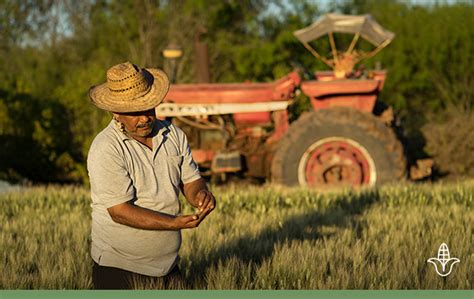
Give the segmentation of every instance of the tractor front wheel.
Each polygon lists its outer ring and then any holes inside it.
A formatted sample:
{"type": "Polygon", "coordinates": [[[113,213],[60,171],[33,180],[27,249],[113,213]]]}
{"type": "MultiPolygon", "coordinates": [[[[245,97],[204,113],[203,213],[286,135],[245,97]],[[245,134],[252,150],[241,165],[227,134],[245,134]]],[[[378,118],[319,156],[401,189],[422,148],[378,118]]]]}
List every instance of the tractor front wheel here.
{"type": "Polygon", "coordinates": [[[406,169],[406,162],[403,151],[403,147],[391,128],[387,127],[373,115],[348,108],[334,108],[304,114],[290,126],[289,130],[279,143],[272,162],[272,181],[286,185],[297,185],[313,187],[373,186],[404,178],[406,169]]]}

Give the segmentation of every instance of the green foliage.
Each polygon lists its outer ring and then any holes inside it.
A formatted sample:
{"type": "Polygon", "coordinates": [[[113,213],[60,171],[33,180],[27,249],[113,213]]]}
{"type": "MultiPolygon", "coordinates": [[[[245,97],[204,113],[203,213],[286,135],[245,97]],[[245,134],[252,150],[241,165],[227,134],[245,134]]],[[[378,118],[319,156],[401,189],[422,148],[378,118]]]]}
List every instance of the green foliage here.
{"type": "Polygon", "coordinates": [[[474,29],[474,19],[471,17],[474,11],[474,7],[466,2],[457,3],[452,5],[434,3],[426,6],[414,5],[404,1],[368,1],[361,1],[345,2],[347,12],[351,12],[356,14],[369,13],[382,25],[396,34],[394,42],[368,62],[368,66],[373,66],[376,61],[381,61],[383,66],[388,69],[389,75],[382,95],[385,102],[393,106],[404,115],[412,117],[427,112],[441,112],[449,106],[456,106],[465,108],[473,106],[474,91],[471,87],[474,83],[474,29]]]}
{"type": "Polygon", "coordinates": [[[2,117],[0,123],[0,138],[1,142],[0,155],[2,159],[0,178],[19,179],[26,177],[33,177],[44,182],[60,178],[62,173],[71,171],[74,166],[74,162],[68,152],[67,138],[70,134],[67,120],[64,116],[66,109],[60,103],[47,99],[38,99],[26,94],[13,94],[0,90],[0,113],[2,117]]]}
{"type": "MultiPolygon", "coordinates": [[[[292,32],[310,24],[323,13],[320,7],[308,0],[288,1],[190,1],[127,0],[97,1],[17,1],[7,0],[0,3],[0,115],[0,139],[5,140],[0,165],[0,178],[15,180],[24,178],[35,181],[86,181],[85,158],[92,139],[106,124],[110,116],[92,106],[88,99],[88,87],[105,81],[105,70],[114,64],[129,60],[139,65],[168,68],[161,53],[170,42],[176,43],[183,48],[184,56],[178,61],[177,80],[183,83],[195,82],[196,74],[194,44],[196,32],[203,27],[208,32],[202,39],[208,43],[211,77],[211,82],[272,81],[288,73],[296,67],[303,67],[307,74],[328,68],[317,60],[294,38],[292,32]]],[[[365,63],[372,68],[378,60],[389,72],[382,98],[384,102],[396,108],[411,139],[420,139],[419,128],[426,124],[428,112],[442,114],[449,105],[465,110],[473,109],[473,68],[474,6],[467,2],[436,4],[422,6],[403,1],[354,1],[334,1],[330,8],[348,13],[371,13],[379,23],[396,34],[395,41],[379,54],[365,63]]],[[[300,96],[291,108],[292,120],[309,107],[307,98],[300,96]]],[[[321,51],[328,46],[328,40],[322,40],[314,46],[321,51]]]]}
{"type": "Polygon", "coordinates": [[[444,118],[430,116],[430,121],[422,128],[427,141],[426,145],[426,149],[430,155],[434,157],[437,169],[444,175],[448,174],[459,177],[470,177],[474,176],[474,155],[472,154],[474,150],[474,114],[469,111],[464,111],[451,107],[443,114],[444,118]]]}
{"type": "MultiPolygon", "coordinates": [[[[183,231],[180,266],[189,289],[472,289],[472,271],[471,266],[474,181],[466,181],[461,183],[439,184],[406,184],[354,191],[348,190],[322,193],[304,188],[262,187],[236,185],[212,188],[218,201],[217,209],[196,229],[183,231]],[[443,241],[449,245],[451,255],[461,259],[447,279],[443,280],[426,260],[436,255],[438,247],[443,241]]],[[[90,200],[88,190],[83,188],[50,186],[23,189],[0,194],[0,222],[0,257],[4,263],[0,277],[0,289],[91,289],[90,228],[90,200]]],[[[188,204],[183,204],[185,214],[194,212],[188,204]]],[[[138,285],[139,289],[161,287],[138,285]]]]}
{"type": "Polygon", "coordinates": [[[388,69],[388,77],[381,97],[384,102],[394,107],[402,121],[409,148],[413,157],[424,157],[423,151],[435,159],[435,163],[441,172],[454,176],[473,175],[469,168],[469,138],[466,140],[469,123],[464,121],[470,118],[468,114],[474,107],[474,43],[474,20],[471,16],[474,12],[474,6],[468,2],[461,2],[449,5],[442,2],[424,6],[416,5],[401,1],[355,1],[349,4],[356,13],[370,12],[383,26],[394,32],[396,36],[392,44],[368,62],[370,66],[376,61],[381,61],[383,66],[388,69]],[[459,112],[452,114],[452,109],[459,112]]]}

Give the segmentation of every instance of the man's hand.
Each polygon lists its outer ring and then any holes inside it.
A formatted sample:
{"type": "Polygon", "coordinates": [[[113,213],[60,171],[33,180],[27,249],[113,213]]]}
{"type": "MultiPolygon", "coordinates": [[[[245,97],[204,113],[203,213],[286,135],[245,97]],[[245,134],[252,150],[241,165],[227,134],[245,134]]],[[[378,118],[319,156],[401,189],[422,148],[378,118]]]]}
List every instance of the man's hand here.
{"type": "Polygon", "coordinates": [[[197,214],[191,215],[187,215],[177,216],[174,220],[174,229],[186,229],[195,228],[199,226],[199,225],[205,218],[210,212],[210,208],[208,208],[201,211],[197,214]]]}
{"type": "Polygon", "coordinates": [[[214,196],[207,188],[205,181],[202,178],[187,184],[181,186],[185,197],[192,206],[198,209],[197,213],[193,215],[174,216],[140,207],[128,202],[116,205],[107,209],[113,220],[118,223],[137,228],[153,230],[172,230],[192,228],[198,227],[199,225],[216,206],[216,201],[214,196]]]}
{"type": "Polygon", "coordinates": [[[208,215],[214,209],[216,205],[216,201],[214,195],[209,191],[210,190],[204,189],[198,192],[196,196],[196,200],[198,204],[199,213],[203,213],[204,217],[208,215]]]}
{"type": "Polygon", "coordinates": [[[175,223],[176,229],[182,229],[195,228],[199,226],[199,225],[215,207],[216,203],[215,199],[213,195],[210,191],[203,189],[196,194],[196,198],[198,205],[198,214],[190,215],[177,216],[174,221],[175,223]]]}
{"type": "MultiPolygon", "coordinates": [[[[215,201],[214,197],[210,191],[209,192],[207,186],[206,182],[203,178],[199,178],[199,179],[183,185],[182,183],[180,186],[182,191],[185,197],[190,204],[194,207],[199,209],[203,206],[198,205],[200,201],[204,200],[206,196],[205,192],[209,193],[209,195],[213,197],[214,205],[215,208],[215,201]],[[204,193],[205,194],[200,194],[200,193],[204,193]]],[[[205,203],[201,202],[201,205],[205,203]]]]}
{"type": "MultiPolygon", "coordinates": [[[[189,203],[194,207],[198,209],[198,214],[197,212],[198,219],[193,220],[195,221],[199,220],[198,225],[209,213],[215,209],[216,205],[216,201],[214,195],[207,188],[206,181],[201,178],[197,180],[180,186],[183,192],[183,193],[189,203]]],[[[192,221],[188,219],[192,223],[186,224],[185,220],[179,223],[188,227],[188,225],[193,225],[192,221]]],[[[192,214],[188,216],[193,216],[192,214]]]]}

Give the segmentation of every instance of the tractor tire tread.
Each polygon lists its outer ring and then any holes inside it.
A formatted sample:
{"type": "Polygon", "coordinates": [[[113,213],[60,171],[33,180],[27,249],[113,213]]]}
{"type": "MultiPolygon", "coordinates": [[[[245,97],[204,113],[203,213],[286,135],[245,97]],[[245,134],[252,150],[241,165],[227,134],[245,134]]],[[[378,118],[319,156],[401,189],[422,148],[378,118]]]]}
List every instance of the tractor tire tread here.
{"type": "Polygon", "coordinates": [[[385,150],[391,157],[393,167],[392,172],[394,176],[392,180],[401,180],[405,178],[406,174],[406,160],[403,147],[392,128],[387,126],[376,117],[375,115],[350,108],[340,107],[303,113],[298,119],[291,124],[288,132],[279,142],[271,166],[271,181],[280,184],[284,184],[284,179],[283,166],[284,161],[291,152],[292,147],[305,132],[309,127],[314,129],[328,124],[357,126],[369,135],[383,143],[385,150]]]}

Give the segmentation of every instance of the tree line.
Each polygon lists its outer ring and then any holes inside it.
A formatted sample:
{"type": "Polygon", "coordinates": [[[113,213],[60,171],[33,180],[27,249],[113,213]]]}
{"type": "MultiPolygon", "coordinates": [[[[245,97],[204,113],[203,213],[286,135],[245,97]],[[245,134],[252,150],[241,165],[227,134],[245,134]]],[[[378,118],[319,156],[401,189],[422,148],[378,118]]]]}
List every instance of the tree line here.
{"type": "MultiPolygon", "coordinates": [[[[428,1],[424,2],[351,0],[333,2],[328,5],[310,0],[280,1],[247,0],[241,1],[182,0],[178,1],[138,0],[55,0],[25,1],[3,0],[0,4],[0,178],[15,181],[25,179],[35,182],[81,182],[87,179],[85,161],[92,138],[110,121],[110,115],[97,109],[88,102],[88,87],[105,81],[105,70],[116,63],[131,61],[141,66],[168,68],[162,52],[170,44],[180,45],[184,53],[177,63],[176,78],[179,83],[196,82],[196,69],[194,44],[198,32],[206,32],[201,38],[208,44],[211,82],[272,81],[286,74],[299,65],[311,72],[328,69],[318,61],[297,41],[291,32],[309,25],[324,13],[331,11],[352,14],[370,13],[381,25],[396,34],[395,41],[379,54],[365,62],[367,69],[379,64],[390,71],[380,100],[394,108],[400,118],[413,152],[435,156],[442,171],[463,175],[474,174],[474,162],[469,154],[474,142],[474,124],[472,116],[474,76],[473,68],[474,6],[468,1],[450,2],[428,1]]],[[[298,113],[306,108],[303,102],[292,110],[298,113]]]]}

